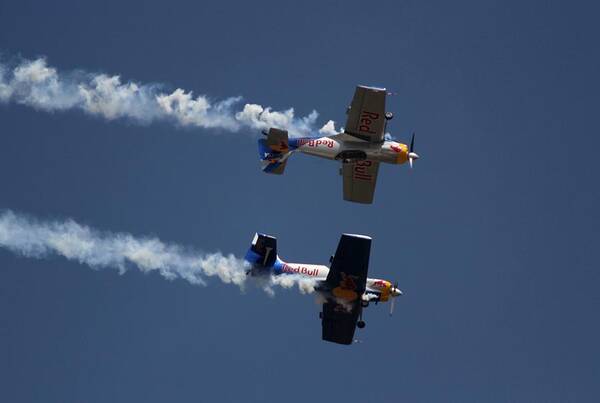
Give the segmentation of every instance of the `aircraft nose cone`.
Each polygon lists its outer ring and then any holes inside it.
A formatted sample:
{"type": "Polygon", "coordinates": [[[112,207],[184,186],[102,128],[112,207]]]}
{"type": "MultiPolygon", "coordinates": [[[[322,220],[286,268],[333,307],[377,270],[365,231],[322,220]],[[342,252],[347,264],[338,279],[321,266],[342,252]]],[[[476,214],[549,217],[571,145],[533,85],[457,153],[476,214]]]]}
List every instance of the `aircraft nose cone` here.
{"type": "Polygon", "coordinates": [[[420,158],[418,154],[414,152],[410,152],[408,155],[408,157],[414,160],[416,160],[420,158]]]}
{"type": "Polygon", "coordinates": [[[403,294],[401,290],[397,288],[393,288],[392,291],[392,295],[395,297],[399,296],[403,294]]]}

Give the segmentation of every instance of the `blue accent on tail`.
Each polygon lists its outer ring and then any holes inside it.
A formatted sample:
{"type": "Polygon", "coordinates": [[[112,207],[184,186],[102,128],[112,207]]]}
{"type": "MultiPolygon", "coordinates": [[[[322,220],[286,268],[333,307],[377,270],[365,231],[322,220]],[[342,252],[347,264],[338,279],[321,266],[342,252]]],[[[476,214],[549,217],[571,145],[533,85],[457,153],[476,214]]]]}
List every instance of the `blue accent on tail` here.
{"type": "Polygon", "coordinates": [[[278,257],[277,258],[273,266],[272,271],[274,275],[278,275],[283,273],[283,267],[285,263],[278,257]]]}
{"type": "Polygon", "coordinates": [[[267,141],[264,139],[259,139],[258,142],[258,146],[259,156],[261,160],[266,160],[273,152],[269,146],[267,145],[267,141]]]}
{"type": "Polygon", "coordinates": [[[247,252],[244,258],[244,260],[253,265],[258,264],[265,258],[259,255],[261,254],[254,252],[251,247],[247,252]]]}
{"type": "Polygon", "coordinates": [[[276,238],[265,234],[256,233],[254,238],[250,247],[245,256],[245,260],[252,265],[252,268],[261,270],[273,267],[278,259],[277,256],[277,245],[276,238]]]}
{"type": "Polygon", "coordinates": [[[258,139],[258,146],[259,156],[261,160],[262,166],[262,170],[267,173],[283,174],[283,172],[285,161],[282,162],[281,160],[284,156],[283,152],[275,151],[267,145],[267,141],[264,139],[258,139]]]}

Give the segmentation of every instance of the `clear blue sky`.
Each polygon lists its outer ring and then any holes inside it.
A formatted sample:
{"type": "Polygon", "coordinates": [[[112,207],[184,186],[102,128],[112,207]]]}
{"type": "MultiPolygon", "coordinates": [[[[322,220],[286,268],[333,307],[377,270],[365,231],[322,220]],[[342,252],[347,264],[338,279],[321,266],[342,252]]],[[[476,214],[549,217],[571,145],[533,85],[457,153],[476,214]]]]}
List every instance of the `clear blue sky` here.
{"type": "Polygon", "coordinates": [[[593,2],[515,1],[264,2],[142,2],[135,4],[112,0],[88,4],[78,1],[7,1],[0,3],[0,49],[5,55],[44,56],[60,70],[82,69],[113,74],[142,82],[159,82],[219,98],[243,94],[246,100],[281,109],[293,106],[302,116],[317,108],[323,118],[342,122],[356,83],[379,85],[400,93],[387,102],[395,117],[388,129],[404,141],[416,130],[417,168],[382,166],[374,206],[344,203],[336,164],[303,156],[293,156],[283,177],[266,176],[257,168],[256,133],[176,128],[165,123],[143,127],[123,121],[110,122],[75,112],[49,114],[13,104],[0,107],[0,206],[45,219],[68,217],[103,230],[156,235],[165,241],[242,256],[256,229],[278,236],[281,255],[288,260],[326,263],[342,232],[366,233],[374,237],[370,275],[397,280],[405,293],[390,320],[387,305],[368,309],[361,343],[349,348],[322,342],[315,298],[286,290],[271,299],[256,289],[241,295],[237,288],[212,280],[207,288],[135,272],[96,271],[61,258],[30,260],[0,249],[0,400],[8,402],[196,402],[201,401],[294,402],[319,401],[594,402],[600,400],[599,241],[598,99],[600,70],[598,8],[593,2]]]}

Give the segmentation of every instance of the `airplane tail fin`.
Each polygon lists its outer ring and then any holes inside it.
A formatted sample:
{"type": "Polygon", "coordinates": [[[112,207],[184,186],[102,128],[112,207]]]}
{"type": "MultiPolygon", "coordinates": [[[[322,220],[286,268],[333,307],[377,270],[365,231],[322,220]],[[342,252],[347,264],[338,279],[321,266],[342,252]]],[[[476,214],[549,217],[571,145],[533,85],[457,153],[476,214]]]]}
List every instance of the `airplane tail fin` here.
{"type": "Polygon", "coordinates": [[[262,169],[265,172],[275,174],[283,174],[286,166],[287,158],[291,155],[291,151],[289,147],[288,135],[287,131],[274,128],[270,128],[266,134],[266,139],[262,139],[258,140],[258,146],[262,169]]]}
{"type": "Polygon", "coordinates": [[[254,237],[251,245],[245,256],[245,260],[252,265],[251,272],[260,271],[265,269],[269,269],[273,267],[277,260],[277,242],[276,238],[265,234],[256,233],[254,237]]]}

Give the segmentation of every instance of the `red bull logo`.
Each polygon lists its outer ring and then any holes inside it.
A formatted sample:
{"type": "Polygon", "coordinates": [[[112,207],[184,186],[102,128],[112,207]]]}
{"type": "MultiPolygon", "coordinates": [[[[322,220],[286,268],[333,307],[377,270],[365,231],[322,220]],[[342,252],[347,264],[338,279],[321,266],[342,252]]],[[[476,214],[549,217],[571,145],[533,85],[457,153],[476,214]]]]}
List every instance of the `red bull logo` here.
{"type": "Polygon", "coordinates": [[[356,278],[355,276],[349,275],[341,271],[341,280],[338,287],[337,287],[332,290],[332,294],[336,297],[348,301],[353,301],[358,298],[357,287],[355,280],[356,278]]]}
{"type": "Polygon", "coordinates": [[[387,281],[383,280],[377,280],[371,284],[371,287],[381,289],[389,287],[392,285],[387,281]]]}
{"type": "Polygon", "coordinates": [[[379,297],[379,300],[384,302],[388,300],[390,296],[392,287],[392,285],[389,281],[383,280],[376,280],[369,286],[372,288],[380,290],[381,293],[379,297]]]}
{"type": "Polygon", "coordinates": [[[298,139],[298,147],[305,145],[309,147],[311,147],[316,148],[320,146],[324,146],[330,148],[334,148],[335,144],[334,140],[329,139],[325,138],[320,138],[322,139],[298,139]]]}
{"type": "Polygon", "coordinates": [[[270,147],[273,151],[281,153],[287,152],[289,149],[287,141],[283,141],[283,140],[278,143],[280,144],[274,144],[270,145],[270,147]]]}
{"type": "Polygon", "coordinates": [[[284,273],[299,274],[309,276],[318,276],[318,268],[312,268],[312,269],[308,267],[299,265],[297,266],[292,266],[286,263],[284,263],[282,267],[282,272],[284,273]]]}

